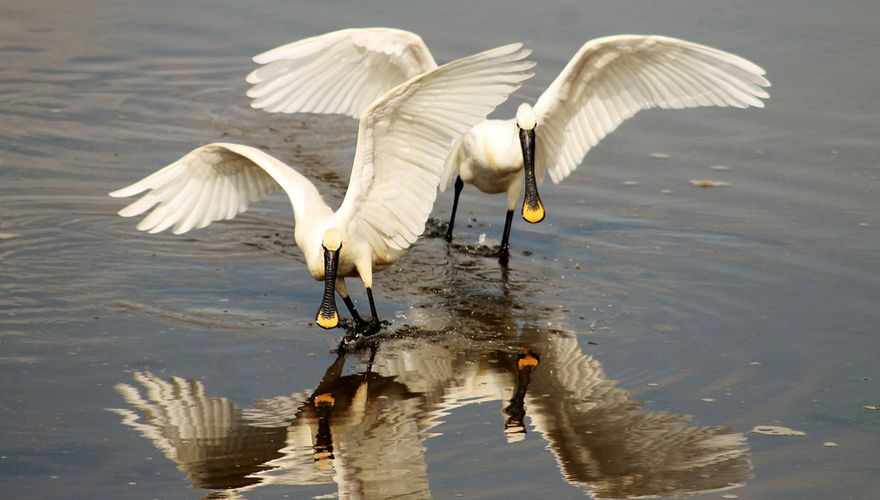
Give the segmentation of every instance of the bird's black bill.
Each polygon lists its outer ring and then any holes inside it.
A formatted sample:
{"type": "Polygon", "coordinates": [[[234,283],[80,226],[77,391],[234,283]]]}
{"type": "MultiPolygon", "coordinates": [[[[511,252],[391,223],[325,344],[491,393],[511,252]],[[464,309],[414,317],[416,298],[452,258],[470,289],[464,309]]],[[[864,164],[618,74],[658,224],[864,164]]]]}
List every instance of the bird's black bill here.
{"type": "Polygon", "coordinates": [[[526,433],[526,429],[524,423],[524,418],[526,414],[524,401],[528,387],[530,383],[532,370],[537,367],[540,362],[537,355],[526,349],[519,353],[517,361],[517,382],[513,397],[510,401],[510,405],[503,410],[508,416],[504,431],[509,441],[517,441],[524,438],[526,433]]]}
{"type": "Polygon", "coordinates": [[[452,240],[453,228],[457,210],[457,206],[459,201],[459,197],[464,185],[463,181],[459,175],[455,180],[454,195],[454,200],[446,235],[446,241],[451,242],[452,240]]]}
{"type": "Polygon", "coordinates": [[[526,130],[520,129],[519,134],[523,157],[525,180],[525,196],[522,208],[522,215],[523,219],[530,223],[537,223],[542,221],[546,215],[538,193],[534,162],[535,156],[535,130],[526,130]]]}
{"type": "Polygon", "coordinates": [[[318,429],[315,438],[315,443],[313,446],[313,457],[316,464],[322,468],[327,468],[332,466],[328,463],[335,458],[333,452],[333,440],[331,424],[332,415],[335,404],[335,396],[331,393],[323,393],[315,396],[313,402],[318,422],[318,429]]]}
{"type": "Polygon", "coordinates": [[[324,283],[324,291],[323,298],[316,317],[316,323],[321,327],[325,329],[332,329],[339,325],[339,316],[335,299],[335,284],[339,258],[339,249],[331,251],[324,248],[324,268],[325,272],[324,283]]]}

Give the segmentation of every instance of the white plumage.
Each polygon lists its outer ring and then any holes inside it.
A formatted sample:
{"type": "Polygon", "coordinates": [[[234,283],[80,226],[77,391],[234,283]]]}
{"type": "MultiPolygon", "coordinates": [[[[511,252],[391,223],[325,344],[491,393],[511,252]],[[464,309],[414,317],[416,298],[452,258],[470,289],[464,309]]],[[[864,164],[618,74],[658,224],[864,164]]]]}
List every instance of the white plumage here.
{"type": "Polygon", "coordinates": [[[428,71],[436,69],[437,65],[421,38],[410,32],[386,28],[368,28],[343,30],[291,43],[255,56],[254,61],[264,66],[247,75],[247,81],[255,85],[246,94],[254,99],[252,106],[272,112],[289,112],[342,113],[356,118],[374,100],[396,85],[428,71]]]}
{"type": "Polygon", "coordinates": [[[233,218],[270,191],[281,189],[289,195],[294,214],[296,243],[302,251],[312,277],[323,281],[327,267],[325,238],[331,235],[338,241],[328,250],[339,251],[337,280],[331,282],[358,320],[345,288],[344,277],[359,276],[370,293],[373,270],[379,270],[401,258],[422,232],[436,197],[437,185],[454,140],[482,120],[527,78],[533,63],[523,60],[529,52],[516,43],[464,58],[417,76],[384,92],[361,115],[355,159],[348,190],[339,210],[332,211],[313,184],[300,173],[263,151],[239,144],[215,143],[197,148],[179,160],[132,185],[109,194],[115,197],[128,197],[147,191],[142,197],[118,213],[126,218],[149,212],[136,228],[154,233],[170,228],[178,235],[218,220],[233,218]]]}
{"type": "MultiPolygon", "coordinates": [[[[734,54],[684,40],[662,36],[618,35],[594,39],[583,45],[534,106],[537,136],[534,146],[534,182],[519,173],[530,168],[523,160],[525,146],[515,120],[487,120],[470,130],[456,144],[444,170],[440,189],[445,189],[458,178],[488,193],[507,193],[508,216],[501,250],[505,253],[513,211],[525,187],[524,218],[533,223],[543,219],[543,209],[536,191],[546,175],[556,184],[572,173],[595,144],[638,111],[652,108],[675,109],[705,106],[761,107],[768,94],[763,88],[770,85],[762,68],[734,54]]],[[[381,88],[437,66],[420,36],[405,31],[383,28],[344,29],[289,44],[254,57],[255,62],[267,64],[248,75],[248,81],[255,84],[247,95],[256,98],[251,105],[273,112],[318,112],[357,115],[359,105],[381,92],[381,88]],[[330,85],[335,75],[347,75],[345,83],[330,85]],[[300,88],[299,82],[323,82],[300,88]]],[[[461,183],[456,183],[456,199],[447,239],[451,239],[451,231],[461,183]]]]}
{"type": "Polygon", "coordinates": [[[619,35],[595,39],[584,44],[537,102],[535,107],[542,138],[538,143],[536,165],[540,179],[545,171],[556,184],[569,175],[581,162],[588,151],[621,123],[639,111],[652,108],[677,109],[710,106],[746,108],[750,106],[764,108],[762,99],[770,96],[763,88],[770,85],[762,68],[738,56],[696,43],[662,36],[619,35]]]}

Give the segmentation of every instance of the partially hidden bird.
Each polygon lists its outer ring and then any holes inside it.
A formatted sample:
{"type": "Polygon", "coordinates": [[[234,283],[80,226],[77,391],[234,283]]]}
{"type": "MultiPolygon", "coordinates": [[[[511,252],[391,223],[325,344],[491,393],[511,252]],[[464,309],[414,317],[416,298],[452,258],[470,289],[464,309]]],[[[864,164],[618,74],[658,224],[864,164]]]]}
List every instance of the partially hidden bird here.
{"type": "MultiPolygon", "coordinates": [[[[547,174],[557,184],[576,169],[593,146],[638,111],[652,108],[675,109],[709,106],[747,108],[763,108],[769,84],[761,67],[739,56],[707,46],[675,38],[652,35],[614,35],[586,41],[533,106],[526,103],[519,106],[515,119],[482,121],[455,142],[440,181],[441,191],[454,184],[454,200],[445,239],[451,241],[459,197],[465,182],[486,193],[507,193],[507,209],[499,256],[506,263],[513,212],[524,190],[521,217],[534,224],[544,220],[545,210],[537,190],[547,174]]],[[[411,32],[388,28],[355,28],[332,32],[280,46],[254,57],[254,62],[264,65],[247,75],[253,107],[272,112],[341,113],[357,117],[364,106],[391,86],[438,66],[421,37],[411,32]]]]}
{"type": "MultiPolygon", "coordinates": [[[[391,85],[369,98],[349,92],[341,85],[333,95],[342,100],[358,100],[360,118],[355,157],[345,197],[336,212],[329,207],[314,184],[296,170],[263,151],[242,144],[214,143],[196,148],[182,158],[134,184],[110,193],[113,198],[145,194],[118,213],[125,218],[150,212],[136,227],[154,234],[173,227],[173,233],[182,234],[216,221],[233,218],[268,193],[280,189],[287,193],[293,210],[295,242],[302,252],[311,276],[324,283],[324,293],[314,321],[325,330],[340,325],[335,295],[340,294],[359,330],[375,331],[380,327],[372,292],[374,271],[382,270],[401,258],[422,234],[437,194],[438,183],[455,140],[483,119],[529,77],[534,63],[525,59],[530,52],[519,44],[511,44],[463,58],[391,85]],[[357,276],[364,282],[372,316],[368,322],[359,315],[348,293],[344,278],[357,276]]],[[[309,87],[316,82],[302,82],[309,87]]]]}

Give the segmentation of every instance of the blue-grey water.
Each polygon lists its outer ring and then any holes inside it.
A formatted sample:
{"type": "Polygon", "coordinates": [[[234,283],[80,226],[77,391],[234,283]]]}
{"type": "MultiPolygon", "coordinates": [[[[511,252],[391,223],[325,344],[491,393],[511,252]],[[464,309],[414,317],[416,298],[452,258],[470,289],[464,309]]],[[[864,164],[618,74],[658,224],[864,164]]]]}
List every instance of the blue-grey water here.
{"type": "MultiPolygon", "coordinates": [[[[880,367],[880,238],[880,106],[877,95],[880,5],[875,1],[820,1],[373,2],[134,2],[49,0],[0,4],[0,483],[6,498],[536,498],[683,496],[764,499],[875,498],[880,487],[880,367]],[[290,41],[350,26],[394,26],[420,33],[440,63],[515,40],[532,47],[537,73],[495,115],[508,118],[520,102],[536,100],[583,41],[616,33],[654,33],[686,38],[737,53],[763,66],[773,84],[766,108],[642,112],[600,143],[570,178],[541,192],[549,216],[540,225],[513,224],[511,267],[503,274],[497,262],[428,236],[394,267],[376,275],[377,308],[392,324],[374,346],[340,359],[332,352],[341,335],[311,325],[320,292],[293,245],[288,202],[274,195],[238,218],[181,236],[143,234],[114,213],[125,204],[105,195],[218,138],[264,148],[312,178],[331,203],[342,200],[352,156],[357,124],[347,117],[269,114],[249,108],[244,76],[255,67],[250,56],[290,41]],[[784,437],[751,432],[758,426],[781,426],[804,434],[784,437]],[[697,188],[690,179],[725,181],[728,188],[697,188]]],[[[498,241],[503,223],[504,200],[464,189],[456,242],[498,241]]],[[[447,218],[452,196],[440,195],[433,217],[447,218]]],[[[363,290],[352,282],[353,297],[364,306],[363,290]]]]}

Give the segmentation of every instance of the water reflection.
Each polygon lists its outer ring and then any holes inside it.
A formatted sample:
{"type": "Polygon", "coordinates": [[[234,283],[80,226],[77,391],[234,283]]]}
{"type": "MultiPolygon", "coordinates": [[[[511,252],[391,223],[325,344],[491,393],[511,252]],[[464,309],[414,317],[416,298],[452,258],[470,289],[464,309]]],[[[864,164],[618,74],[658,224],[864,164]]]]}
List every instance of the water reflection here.
{"type": "Polygon", "coordinates": [[[314,389],[260,401],[245,411],[226,398],[210,396],[201,382],[174,377],[163,379],[147,372],[134,374],[136,383],[116,386],[130,407],[115,410],[125,424],[139,431],[186,473],[194,486],[216,491],[212,495],[241,494],[264,485],[308,485],[336,483],[340,498],[430,497],[424,441],[443,432],[442,418],[460,407],[476,403],[501,402],[502,414],[497,430],[513,444],[532,431],[547,442],[563,478],[595,498],[612,498],[688,494],[732,487],[744,483],[750,469],[744,436],[725,428],[688,425],[688,416],[643,411],[640,403],[606,377],[598,361],[582,351],[573,334],[524,326],[495,339],[453,331],[440,334],[424,331],[387,338],[358,353],[338,356],[314,389]],[[362,363],[355,372],[346,374],[345,363],[362,363]]]}

